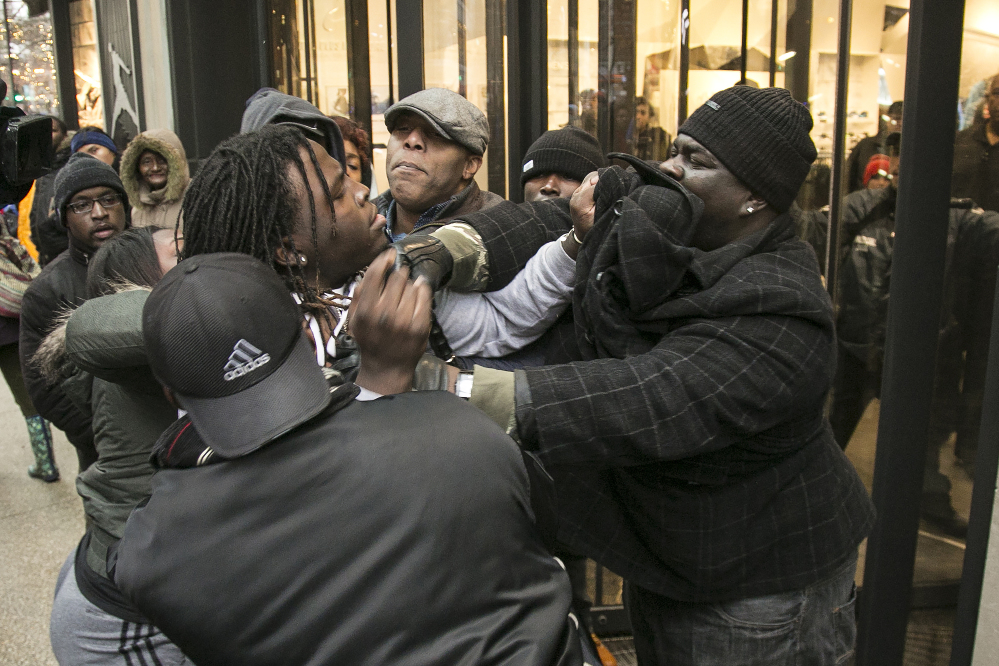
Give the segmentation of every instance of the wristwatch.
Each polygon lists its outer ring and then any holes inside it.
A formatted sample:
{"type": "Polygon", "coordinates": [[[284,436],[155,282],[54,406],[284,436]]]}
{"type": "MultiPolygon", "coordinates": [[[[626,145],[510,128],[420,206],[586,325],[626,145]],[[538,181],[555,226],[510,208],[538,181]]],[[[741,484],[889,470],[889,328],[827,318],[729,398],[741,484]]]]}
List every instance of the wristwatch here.
{"type": "Polygon", "coordinates": [[[470,399],[473,384],[474,372],[469,370],[460,370],[456,380],[455,389],[455,393],[458,397],[466,400],[470,399]]]}

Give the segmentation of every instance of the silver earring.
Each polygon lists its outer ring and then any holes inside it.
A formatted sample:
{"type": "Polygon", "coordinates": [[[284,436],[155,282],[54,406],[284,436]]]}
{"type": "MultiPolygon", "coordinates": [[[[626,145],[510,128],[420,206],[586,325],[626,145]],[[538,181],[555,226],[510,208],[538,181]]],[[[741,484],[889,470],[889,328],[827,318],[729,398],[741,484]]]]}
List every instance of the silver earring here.
{"type": "Polygon", "coordinates": [[[303,266],[307,264],[307,258],[302,254],[298,254],[297,258],[297,262],[299,265],[303,265],[303,266]]]}
{"type": "Polygon", "coordinates": [[[750,207],[747,207],[747,213],[751,214],[754,212],[754,208],[752,206],[748,206],[750,207]]]}

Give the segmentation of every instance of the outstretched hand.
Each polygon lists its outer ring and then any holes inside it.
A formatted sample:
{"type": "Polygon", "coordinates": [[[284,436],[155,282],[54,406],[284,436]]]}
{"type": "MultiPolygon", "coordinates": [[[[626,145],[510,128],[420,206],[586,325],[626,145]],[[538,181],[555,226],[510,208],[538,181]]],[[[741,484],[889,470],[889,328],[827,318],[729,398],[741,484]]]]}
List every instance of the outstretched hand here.
{"type": "Polygon", "coordinates": [[[389,273],[396,256],[395,249],[383,253],[371,263],[354,293],[348,314],[351,334],[356,340],[361,353],[361,362],[356,384],[381,395],[411,391],[415,366],[425,351],[431,324],[432,293],[425,279],[417,277],[416,281],[409,281],[409,269],[404,267],[389,273]]]}
{"type": "Polygon", "coordinates": [[[574,239],[569,238],[563,243],[563,247],[568,255],[575,259],[580,245],[574,240],[582,241],[593,226],[595,219],[595,204],[594,191],[599,179],[599,173],[594,171],[586,176],[578,188],[573,193],[570,200],[570,212],[573,224],[573,231],[574,239]]]}

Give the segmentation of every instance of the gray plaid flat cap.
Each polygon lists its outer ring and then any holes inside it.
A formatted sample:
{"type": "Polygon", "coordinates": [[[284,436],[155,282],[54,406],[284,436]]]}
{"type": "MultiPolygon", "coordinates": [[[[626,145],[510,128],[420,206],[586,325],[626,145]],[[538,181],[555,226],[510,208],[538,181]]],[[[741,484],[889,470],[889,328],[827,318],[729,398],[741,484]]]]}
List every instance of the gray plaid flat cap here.
{"type": "Polygon", "coordinates": [[[488,143],[489,133],[488,121],[483,113],[476,106],[460,95],[447,89],[431,88],[413,94],[401,100],[389,108],[384,117],[386,126],[391,133],[398,116],[404,112],[411,112],[423,117],[442,136],[466,148],[475,155],[482,155],[485,151],[488,143]]]}

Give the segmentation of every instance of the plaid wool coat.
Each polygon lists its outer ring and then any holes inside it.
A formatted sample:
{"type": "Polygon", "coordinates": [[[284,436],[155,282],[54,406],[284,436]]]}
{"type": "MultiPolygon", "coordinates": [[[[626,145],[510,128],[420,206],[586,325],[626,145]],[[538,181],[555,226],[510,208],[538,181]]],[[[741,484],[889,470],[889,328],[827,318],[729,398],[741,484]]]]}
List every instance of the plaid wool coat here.
{"type": "MultiPolygon", "coordinates": [[[[536,450],[557,482],[560,541],[646,589],[683,601],[722,601],[800,589],[831,575],[853,555],[873,523],[873,507],[861,481],[835,441],[822,411],[836,362],[832,306],[821,282],[814,252],[795,236],[794,222],[785,214],[761,231],[709,253],[685,247],[693,214],[680,191],[648,186],[637,174],[613,167],[602,172],[597,191],[597,222],[579,257],[573,307],[578,361],[516,371],[518,431],[525,446],[536,450]]],[[[504,285],[543,242],[558,236],[571,224],[565,203],[502,205],[461,219],[480,232],[489,255],[490,289],[504,285]]]]}

